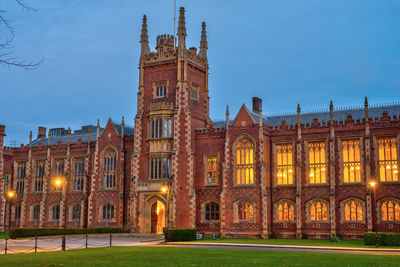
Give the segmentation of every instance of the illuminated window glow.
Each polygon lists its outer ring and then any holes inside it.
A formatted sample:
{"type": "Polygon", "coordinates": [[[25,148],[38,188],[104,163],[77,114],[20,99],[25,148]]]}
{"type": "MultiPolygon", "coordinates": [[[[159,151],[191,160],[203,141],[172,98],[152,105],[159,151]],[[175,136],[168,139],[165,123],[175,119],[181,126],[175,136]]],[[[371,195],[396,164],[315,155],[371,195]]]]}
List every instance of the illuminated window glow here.
{"type": "Polygon", "coordinates": [[[360,157],[359,140],[343,140],[342,143],[343,168],[343,179],[344,183],[361,182],[361,170],[360,157]]]}
{"type": "Polygon", "coordinates": [[[317,200],[317,201],[312,202],[310,206],[310,217],[311,221],[327,221],[328,219],[328,210],[327,203],[322,201],[317,200]]]}
{"type": "Polygon", "coordinates": [[[278,205],[277,208],[278,221],[294,221],[294,204],[288,201],[284,201],[278,205]]]}
{"type": "Polygon", "coordinates": [[[276,172],[275,170],[277,184],[280,185],[293,184],[294,171],[293,158],[293,146],[290,144],[286,144],[282,145],[276,145],[276,153],[277,157],[276,166],[276,172]]]}
{"type": "Polygon", "coordinates": [[[254,161],[253,157],[254,153],[254,147],[253,142],[249,139],[243,136],[236,145],[236,176],[238,185],[245,184],[254,184],[254,161]]]}
{"type": "Polygon", "coordinates": [[[396,222],[400,222],[400,206],[399,202],[398,202],[390,200],[383,202],[381,206],[381,217],[382,221],[389,221],[396,222]]]}
{"type": "Polygon", "coordinates": [[[384,182],[388,182],[399,181],[398,165],[397,152],[397,147],[396,138],[379,138],[378,141],[379,158],[378,161],[380,181],[384,182]]]}
{"type": "Polygon", "coordinates": [[[217,169],[218,160],[217,159],[217,155],[211,155],[207,156],[207,171],[206,169],[207,177],[207,184],[211,185],[218,184],[217,169]]]}
{"type": "Polygon", "coordinates": [[[246,201],[241,201],[237,204],[238,206],[238,220],[241,221],[247,221],[254,220],[254,208],[252,204],[246,201]]]}
{"type": "Polygon", "coordinates": [[[363,221],[363,207],[361,202],[356,200],[353,200],[346,202],[344,206],[345,221],[348,221],[359,222],[363,221]]]}
{"type": "Polygon", "coordinates": [[[326,174],[327,172],[325,143],[321,142],[317,143],[309,143],[308,145],[309,163],[309,180],[310,184],[317,184],[326,183],[326,174]]]}

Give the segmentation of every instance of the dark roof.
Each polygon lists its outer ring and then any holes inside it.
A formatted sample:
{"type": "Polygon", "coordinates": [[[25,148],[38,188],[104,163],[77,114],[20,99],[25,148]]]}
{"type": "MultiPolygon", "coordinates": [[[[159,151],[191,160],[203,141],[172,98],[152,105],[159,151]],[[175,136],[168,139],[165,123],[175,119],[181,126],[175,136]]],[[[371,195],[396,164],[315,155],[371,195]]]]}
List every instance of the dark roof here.
{"type": "MultiPolygon", "coordinates": [[[[77,143],[80,138],[82,142],[87,142],[88,140],[89,135],[88,131],[77,130],[72,133],[71,134],[70,142],[73,143],[77,143]]],[[[55,145],[59,142],[61,142],[61,144],[67,144],[68,142],[68,134],[62,134],[64,135],[56,136],[51,136],[50,141],[51,145],[55,145]]],[[[40,142],[43,145],[48,145],[48,137],[42,137],[32,141],[32,146],[38,146],[40,142]]],[[[134,128],[130,126],[125,125],[124,130],[124,134],[127,135],[133,135],[134,131],[134,128]]],[[[91,132],[90,139],[92,141],[96,141],[97,139],[97,132],[92,130],[91,132]]],[[[120,123],[113,123],[119,135],[120,133],[121,135],[121,130],[122,128],[120,123]]],[[[103,134],[104,128],[100,128],[99,134],[103,134]]],[[[81,128],[84,129],[84,126],[81,128]]]]}
{"type": "MultiPolygon", "coordinates": [[[[348,108],[344,108],[334,109],[333,115],[334,121],[345,121],[348,115],[352,115],[353,120],[361,120],[365,117],[365,112],[364,107],[360,107],[348,108]]],[[[390,117],[394,115],[400,116],[400,102],[395,104],[377,105],[369,106],[369,118],[381,117],[384,112],[387,112],[390,117]]],[[[297,113],[290,113],[292,114],[263,115],[263,124],[271,126],[279,126],[284,119],[287,125],[293,125],[297,124],[297,113]]],[[[311,124],[314,118],[318,119],[319,123],[324,122],[329,122],[330,118],[330,110],[320,110],[322,111],[308,112],[301,113],[301,124],[311,124]]],[[[217,127],[225,126],[225,120],[217,120],[212,122],[214,122],[214,126],[217,127]]],[[[258,122],[259,118],[258,114],[251,111],[248,112],[253,116],[254,120],[258,122]]],[[[230,125],[232,122],[230,120],[230,125]]]]}

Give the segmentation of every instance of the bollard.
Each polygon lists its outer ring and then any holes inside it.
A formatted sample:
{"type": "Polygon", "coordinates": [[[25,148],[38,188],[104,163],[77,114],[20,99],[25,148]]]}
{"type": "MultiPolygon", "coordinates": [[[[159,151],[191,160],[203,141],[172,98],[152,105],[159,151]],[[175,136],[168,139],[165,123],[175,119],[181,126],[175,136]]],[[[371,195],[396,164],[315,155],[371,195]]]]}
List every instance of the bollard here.
{"type": "Polygon", "coordinates": [[[112,234],[110,234],[110,248],[112,245],[112,234]]]}
{"type": "Polygon", "coordinates": [[[37,253],[37,237],[35,237],[35,253],[37,253]]]}
{"type": "Polygon", "coordinates": [[[86,240],[85,247],[88,248],[88,235],[86,233],[86,240]]]}
{"type": "Polygon", "coordinates": [[[66,247],[66,243],[65,236],[63,236],[62,239],[62,251],[65,251],[66,247]]]}
{"type": "Polygon", "coordinates": [[[6,237],[5,242],[5,254],[7,254],[7,246],[8,240],[6,237]]]}

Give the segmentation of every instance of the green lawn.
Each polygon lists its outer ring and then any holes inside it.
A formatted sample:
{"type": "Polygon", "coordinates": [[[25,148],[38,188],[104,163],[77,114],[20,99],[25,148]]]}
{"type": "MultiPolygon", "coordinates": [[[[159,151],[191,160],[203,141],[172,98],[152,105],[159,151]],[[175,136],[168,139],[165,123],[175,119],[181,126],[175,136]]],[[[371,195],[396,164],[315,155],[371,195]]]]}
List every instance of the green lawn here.
{"type": "Polygon", "coordinates": [[[400,256],[386,256],[364,255],[311,253],[305,252],[258,251],[193,248],[155,247],[108,247],[106,248],[85,249],[62,252],[37,253],[14,255],[0,255],[0,266],[116,266],[399,266],[400,256]]]}
{"type": "Polygon", "coordinates": [[[0,233],[0,239],[2,239],[9,238],[7,233],[1,232],[0,233]]]}
{"type": "MultiPolygon", "coordinates": [[[[258,244],[281,245],[287,245],[310,246],[317,246],[340,247],[355,247],[374,248],[374,246],[369,246],[365,245],[363,240],[343,240],[338,243],[332,242],[330,240],[312,239],[252,239],[228,238],[224,238],[216,240],[209,238],[205,238],[201,240],[193,241],[194,242],[219,243],[230,243],[253,244],[258,244]]],[[[386,246],[382,248],[400,248],[400,247],[390,247],[386,246]]]]}

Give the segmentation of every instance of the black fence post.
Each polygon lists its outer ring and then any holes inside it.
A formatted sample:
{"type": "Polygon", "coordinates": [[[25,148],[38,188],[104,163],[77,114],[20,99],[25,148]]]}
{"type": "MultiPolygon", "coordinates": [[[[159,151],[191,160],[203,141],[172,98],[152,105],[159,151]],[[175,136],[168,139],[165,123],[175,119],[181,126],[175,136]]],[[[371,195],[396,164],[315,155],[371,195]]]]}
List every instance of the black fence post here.
{"type": "Polygon", "coordinates": [[[35,253],[37,253],[37,237],[35,237],[35,253]]]}
{"type": "Polygon", "coordinates": [[[110,234],[110,248],[112,245],[112,234],[110,234]]]}
{"type": "Polygon", "coordinates": [[[66,243],[65,236],[66,235],[62,236],[62,251],[65,251],[66,247],[66,243]]]}
{"type": "Polygon", "coordinates": [[[88,234],[86,234],[86,237],[85,248],[88,248],[88,234]]]}
{"type": "Polygon", "coordinates": [[[7,254],[7,248],[8,240],[6,237],[5,242],[5,254],[7,254]]]}

